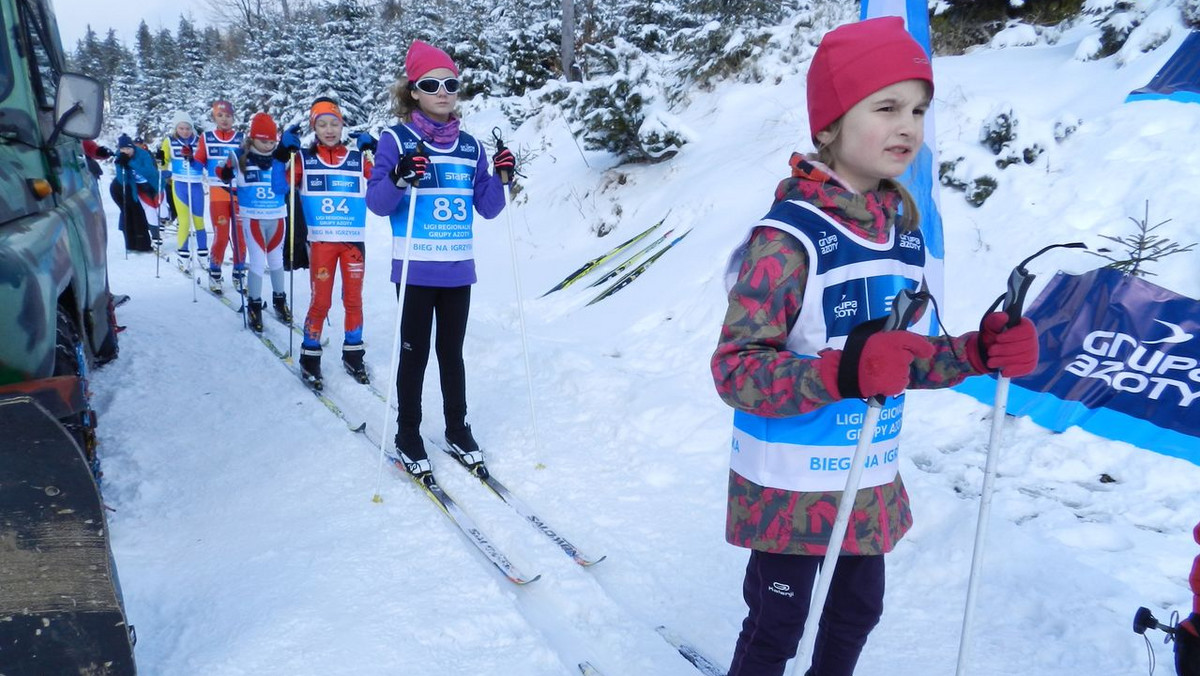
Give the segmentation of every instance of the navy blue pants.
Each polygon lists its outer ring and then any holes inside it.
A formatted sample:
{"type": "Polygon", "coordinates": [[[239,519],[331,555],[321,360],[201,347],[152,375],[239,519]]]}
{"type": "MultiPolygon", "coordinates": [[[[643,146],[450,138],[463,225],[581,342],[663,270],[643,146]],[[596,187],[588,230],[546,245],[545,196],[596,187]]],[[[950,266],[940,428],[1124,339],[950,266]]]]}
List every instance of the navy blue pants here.
{"type": "MultiPolygon", "coordinates": [[[[787,661],[795,656],[807,616],[815,580],[824,557],[767,553],[755,550],[750,554],[742,592],[750,611],[743,623],[728,676],[778,676],[784,673],[787,661]]],[[[818,629],[812,665],[805,676],[851,676],[868,635],[882,615],[884,590],[884,556],[841,556],[838,560],[818,629]]]]}

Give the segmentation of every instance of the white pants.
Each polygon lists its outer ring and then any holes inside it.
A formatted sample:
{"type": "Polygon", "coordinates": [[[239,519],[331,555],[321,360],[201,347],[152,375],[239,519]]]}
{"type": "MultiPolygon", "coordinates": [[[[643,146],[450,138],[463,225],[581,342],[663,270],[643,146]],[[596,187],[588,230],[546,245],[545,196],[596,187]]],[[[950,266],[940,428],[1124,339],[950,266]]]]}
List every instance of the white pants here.
{"type": "Polygon", "coordinates": [[[247,250],[247,265],[249,272],[247,283],[247,295],[253,299],[261,299],[263,272],[270,271],[272,288],[275,293],[284,293],[283,254],[284,233],[286,232],[285,222],[282,218],[274,219],[253,219],[240,217],[242,234],[245,238],[247,250]]]}

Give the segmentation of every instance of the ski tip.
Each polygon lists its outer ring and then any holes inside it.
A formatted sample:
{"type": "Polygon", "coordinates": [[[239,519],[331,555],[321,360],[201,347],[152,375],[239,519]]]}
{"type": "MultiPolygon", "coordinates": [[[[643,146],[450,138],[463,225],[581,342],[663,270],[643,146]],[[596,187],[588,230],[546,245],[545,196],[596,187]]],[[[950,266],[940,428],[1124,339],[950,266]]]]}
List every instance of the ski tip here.
{"type": "Polygon", "coordinates": [[[364,421],[356,426],[349,426],[351,432],[356,433],[365,433],[367,423],[364,421]]]}
{"type": "Polygon", "coordinates": [[[507,576],[509,580],[515,584],[522,586],[528,585],[541,579],[541,574],[537,574],[531,578],[520,577],[511,575],[507,576]]]}
{"type": "Polygon", "coordinates": [[[581,567],[589,568],[605,560],[608,556],[604,555],[594,559],[590,559],[581,557],[577,557],[575,560],[581,567]]]}

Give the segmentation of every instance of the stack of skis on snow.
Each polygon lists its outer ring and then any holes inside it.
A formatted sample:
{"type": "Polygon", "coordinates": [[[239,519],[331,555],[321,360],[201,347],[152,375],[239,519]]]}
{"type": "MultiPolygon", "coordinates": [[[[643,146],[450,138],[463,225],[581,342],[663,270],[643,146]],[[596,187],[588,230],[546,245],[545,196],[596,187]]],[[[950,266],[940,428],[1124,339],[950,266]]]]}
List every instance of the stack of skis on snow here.
{"type": "Polygon", "coordinates": [[[586,305],[592,305],[612,295],[629,285],[640,276],[656,261],[691,232],[691,228],[671,240],[674,229],[669,229],[649,244],[641,248],[624,260],[609,269],[609,264],[614,263],[625,253],[647,238],[666,221],[667,216],[640,233],[586,263],[566,277],[541,297],[566,288],[593,273],[606,270],[598,279],[588,284],[588,288],[600,287],[611,280],[617,279],[589,301],[586,305]]]}

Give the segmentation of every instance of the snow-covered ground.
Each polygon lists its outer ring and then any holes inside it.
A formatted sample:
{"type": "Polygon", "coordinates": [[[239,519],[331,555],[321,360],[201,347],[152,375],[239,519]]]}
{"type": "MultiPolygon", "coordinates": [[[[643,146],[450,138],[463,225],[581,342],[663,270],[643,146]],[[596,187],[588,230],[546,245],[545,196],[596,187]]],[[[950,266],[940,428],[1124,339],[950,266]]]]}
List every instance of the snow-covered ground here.
{"type": "MultiPolygon", "coordinates": [[[[679,116],[696,134],[678,157],[658,165],[617,167],[603,154],[579,152],[562,120],[544,113],[509,133],[511,144],[536,155],[515,205],[495,221],[478,223],[479,270],[466,346],[470,416],[494,472],[560,532],[603,563],[583,570],[449,460],[433,457],[440,481],[521,569],[543,578],[525,587],[512,586],[492,569],[424,496],[322,406],[224,306],[148,254],[125,254],[115,228],[110,243],[112,288],[134,298],[119,311],[122,357],[93,377],[113,543],[142,674],[569,675],[585,659],[606,674],[670,676],[697,673],[654,630],[665,624],[726,666],[744,613],[740,590],[746,552],[723,542],[729,411],[714,394],[707,364],[725,308],[721,274],[729,245],[766,208],[791,151],[807,147],[802,73],[782,71],[762,84],[730,84],[694,96],[679,116]],[[665,228],[693,232],[629,288],[592,307],[586,282],[539,299],[570,270],[666,216],[665,228]],[[514,243],[532,379],[531,408],[510,244],[514,243]]],[[[1112,59],[1084,64],[1071,56],[1094,29],[1069,30],[1058,44],[990,50],[935,61],[939,153],[999,177],[1000,189],[979,209],[947,189],[941,195],[948,253],[945,321],[952,332],[968,331],[1002,288],[1010,267],[1044,244],[1128,233],[1149,199],[1151,222],[1173,219],[1158,232],[1183,243],[1200,240],[1196,187],[1200,182],[1200,107],[1166,102],[1122,104],[1125,93],[1147,81],[1184,37],[1179,27],[1164,46],[1117,70],[1112,59]],[[998,171],[978,141],[980,125],[1002,107],[1016,112],[1019,141],[1042,141],[1047,151],[1034,163],[998,171]],[[1052,129],[1063,120],[1082,120],[1077,133],[1056,143],[1052,129]]],[[[1146,670],[1146,646],[1130,629],[1134,609],[1145,604],[1161,619],[1191,606],[1186,576],[1197,550],[1190,531],[1200,516],[1200,467],[1074,430],[1057,435],[1017,418],[1006,424],[973,644],[972,674],[1128,675],[1146,670]]],[[[917,524],[889,558],[888,606],[859,663],[862,674],[948,674],[955,666],[991,410],[956,391],[911,393],[901,461],[917,524]]],[[[386,391],[396,303],[388,278],[389,228],[371,218],[366,289],[368,365],[386,391]]],[[[378,400],[338,369],[341,313],[335,301],[325,362],[328,389],[378,435],[387,416],[378,400]]],[[[1153,281],[1194,298],[1200,295],[1196,252],[1156,264],[1153,281]]],[[[1079,272],[1101,262],[1085,254],[1061,253],[1037,261],[1042,282],[1057,268],[1079,272]]],[[[442,434],[436,367],[429,365],[424,432],[442,434]]],[[[470,115],[464,126],[482,138],[507,123],[497,108],[470,115]]],[[[307,309],[306,276],[295,279],[296,313],[307,309]]],[[[1170,672],[1168,648],[1154,641],[1162,673],[1170,672]]],[[[289,342],[280,326],[267,321],[276,344],[289,342]]]]}

